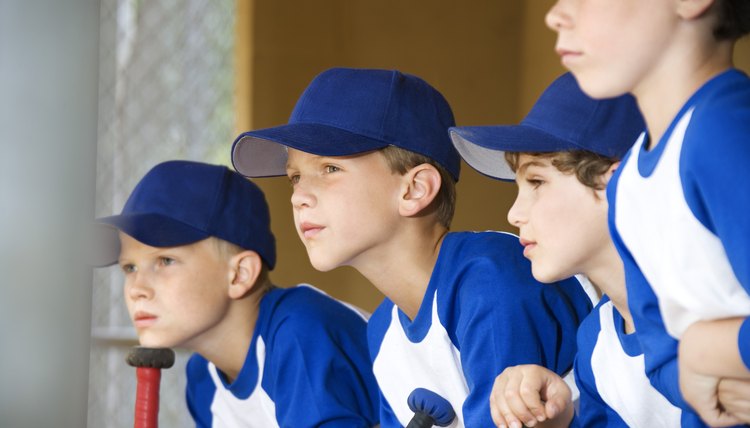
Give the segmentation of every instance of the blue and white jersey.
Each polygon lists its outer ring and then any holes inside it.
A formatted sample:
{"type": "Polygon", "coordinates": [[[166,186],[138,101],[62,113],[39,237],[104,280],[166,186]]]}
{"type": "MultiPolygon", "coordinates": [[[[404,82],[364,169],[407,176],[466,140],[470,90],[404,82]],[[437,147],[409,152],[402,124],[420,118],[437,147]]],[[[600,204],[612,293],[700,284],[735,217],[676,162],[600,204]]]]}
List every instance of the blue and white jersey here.
{"type": "Polygon", "coordinates": [[[283,427],[372,427],[378,424],[378,392],[367,351],[366,334],[366,320],[361,314],[312,287],[304,285],[291,288],[274,288],[263,297],[260,304],[259,315],[246,360],[237,378],[232,383],[211,363],[198,354],[193,355],[187,365],[187,404],[198,427],[255,427],[260,428],[283,427]]]}
{"type": "Polygon", "coordinates": [[[416,387],[426,388],[442,396],[452,404],[458,418],[449,427],[493,427],[488,401],[495,377],[506,367],[521,364],[540,364],[562,374],[572,368],[575,351],[575,333],[580,322],[591,309],[590,301],[577,280],[571,279],[551,284],[541,284],[532,278],[530,263],[522,256],[522,248],[515,235],[496,232],[461,232],[448,234],[444,239],[427,290],[417,315],[413,322],[387,298],[378,308],[368,323],[368,338],[374,371],[381,393],[381,426],[385,428],[405,426],[414,414],[408,407],[407,398],[416,387]]]}
{"type": "Polygon", "coordinates": [[[643,353],[636,334],[626,334],[624,319],[605,294],[591,313],[582,323],[578,331],[578,354],[575,362],[574,371],[580,396],[577,418],[578,425],[582,427],[597,427],[668,428],[680,426],[681,410],[673,405],[651,385],[645,373],[643,353]]]}
{"type": "MultiPolygon", "coordinates": [[[[608,186],[609,220],[613,239],[624,262],[629,305],[645,355],[646,371],[653,385],[674,404],[686,409],[677,381],[677,342],[687,327],[696,321],[750,315],[750,181],[747,169],[750,164],[750,79],[739,70],[729,70],[710,80],[688,100],[654,149],[649,151],[645,148],[646,134],[642,135],[627,155],[608,186]]],[[[750,332],[745,340],[739,339],[740,352],[747,362],[750,357],[750,332]]]]}

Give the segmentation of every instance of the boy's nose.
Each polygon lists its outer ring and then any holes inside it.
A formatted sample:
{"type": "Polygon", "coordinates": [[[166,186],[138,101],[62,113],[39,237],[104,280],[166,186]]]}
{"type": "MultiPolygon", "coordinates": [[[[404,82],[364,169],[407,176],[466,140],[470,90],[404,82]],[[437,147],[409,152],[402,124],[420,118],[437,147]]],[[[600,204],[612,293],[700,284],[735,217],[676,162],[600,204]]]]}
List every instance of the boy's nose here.
{"type": "Polygon", "coordinates": [[[314,205],[315,199],[313,195],[306,185],[299,181],[295,186],[291,198],[291,202],[294,209],[299,209],[303,207],[311,207],[314,205]]]}
{"type": "Polygon", "coordinates": [[[545,22],[548,27],[554,31],[558,31],[565,27],[569,26],[571,19],[568,9],[569,0],[558,0],[550,9],[545,16],[545,22]]]}
{"type": "Polygon", "coordinates": [[[526,219],[521,199],[517,197],[514,202],[512,206],[508,212],[507,217],[508,222],[513,226],[519,228],[525,223],[526,219]]]}
{"type": "Polygon", "coordinates": [[[127,285],[129,297],[133,300],[138,300],[144,298],[150,298],[153,294],[153,289],[147,282],[143,275],[139,275],[127,285]]]}

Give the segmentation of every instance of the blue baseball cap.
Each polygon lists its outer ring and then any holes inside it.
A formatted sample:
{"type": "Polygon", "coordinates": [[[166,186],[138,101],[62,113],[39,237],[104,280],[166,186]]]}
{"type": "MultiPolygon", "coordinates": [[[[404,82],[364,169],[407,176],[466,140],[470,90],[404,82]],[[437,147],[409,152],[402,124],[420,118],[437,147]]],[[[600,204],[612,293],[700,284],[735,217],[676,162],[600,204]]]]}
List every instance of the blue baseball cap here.
{"type": "MultiPolygon", "coordinates": [[[[126,202],[121,214],[97,219],[100,233],[106,236],[96,237],[99,242],[120,243],[115,234],[119,230],[147,245],[155,247],[170,247],[190,244],[213,236],[237,245],[245,249],[257,252],[271,270],[275,264],[275,240],[270,228],[270,213],[262,191],[253,183],[227,167],[189,161],[168,161],[155,166],[138,183],[126,202]]],[[[104,266],[116,263],[119,256],[119,245],[109,247],[109,252],[97,255],[96,265],[104,266]]]]}
{"type": "Polygon", "coordinates": [[[449,131],[453,144],[467,163],[482,174],[504,180],[513,180],[515,175],[505,160],[504,152],[555,152],[577,150],[586,150],[610,158],[621,159],[645,128],[645,124],[634,98],[630,95],[624,95],[616,98],[595,100],[583,93],[572,74],[566,73],[558,78],[545,90],[520,125],[492,126],[453,127],[449,131]]]}
{"type": "Polygon", "coordinates": [[[235,141],[232,148],[232,163],[238,172],[251,178],[286,175],[287,147],[322,156],[347,156],[383,148],[392,145],[426,156],[442,166],[458,181],[460,170],[460,156],[451,143],[447,130],[455,124],[450,105],[439,92],[420,78],[394,70],[335,68],[323,72],[311,82],[299,99],[286,125],[242,133],[235,141]]]}

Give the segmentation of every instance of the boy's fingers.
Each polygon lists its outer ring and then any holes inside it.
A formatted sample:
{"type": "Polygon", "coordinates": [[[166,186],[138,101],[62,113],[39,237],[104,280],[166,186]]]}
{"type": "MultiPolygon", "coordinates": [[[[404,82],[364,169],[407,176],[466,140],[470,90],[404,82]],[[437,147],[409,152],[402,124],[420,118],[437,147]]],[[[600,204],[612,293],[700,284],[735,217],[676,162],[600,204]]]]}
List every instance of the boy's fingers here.
{"type": "Polygon", "coordinates": [[[490,410],[493,421],[498,428],[506,428],[508,424],[502,415],[501,404],[502,399],[507,377],[502,374],[496,378],[490,397],[490,410]]]}
{"type": "Polygon", "coordinates": [[[543,385],[539,378],[525,378],[521,384],[519,390],[521,399],[523,400],[524,406],[535,420],[523,418],[528,426],[530,422],[540,421],[539,422],[547,419],[544,402],[542,400],[542,389],[543,385]]]}
{"type": "Polygon", "coordinates": [[[572,394],[567,384],[560,378],[552,381],[552,383],[547,387],[544,395],[545,405],[544,405],[547,418],[551,419],[561,414],[564,409],[571,404],[572,394]]]}
{"type": "Polygon", "coordinates": [[[495,425],[500,428],[507,428],[507,423],[503,417],[496,403],[495,404],[494,396],[491,396],[490,401],[490,410],[492,419],[495,425]]]}
{"type": "Polygon", "coordinates": [[[509,410],[516,417],[525,423],[527,426],[532,427],[536,425],[537,421],[537,417],[530,410],[522,396],[522,393],[529,395],[538,394],[538,391],[533,391],[533,388],[525,387],[523,388],[528,390],[522,391],[522,383],[520,379],[511,379],[506,386],[505,395],[505,401],[509,410]]]}
{"type": "Polygon", "coordinates": [[[718,397],[719,405],[728,413],[739,419],[744,423],[750,423],[750,380],[724,378],[719,381],[718,388],[718,397]]]}
{"type": "Polygon", "coordinates": [[[560,415],[565,408],[569,405],[569,402],[564,400],[559,397],[556,397],[547,401],[545,404],[545,410],[547,418],[552,419],[560,415]]]}
{"type": "Polygon", "coordinates": [[[522,426],[520,421],[513,413],[510,409],[502,394],[496,394],[491,402],[490,410],[494,421],[497,426],[503,428],[507,427],[512,428],[521,428],[522,426]]]}
{"type": "Polygon", "coordinates": [[[507,368],[501,375],[496,378],[491,395],[491,413],[494,413],[493,419],[499,427],[521,428],[522,424],[519,418],[514,413],[509,403],[508,397],[515,397],[518,401],[518,393],[517,395],[519,381],[518,372],[515,368],[507,368]]]}
{"type": "Polygon", "coordinates": [[[709,425],[713,427],[727,427],[741,424],[743,422],[734,416],[714,409],[706,412],[699,412],[702,419],[709,425]]]}

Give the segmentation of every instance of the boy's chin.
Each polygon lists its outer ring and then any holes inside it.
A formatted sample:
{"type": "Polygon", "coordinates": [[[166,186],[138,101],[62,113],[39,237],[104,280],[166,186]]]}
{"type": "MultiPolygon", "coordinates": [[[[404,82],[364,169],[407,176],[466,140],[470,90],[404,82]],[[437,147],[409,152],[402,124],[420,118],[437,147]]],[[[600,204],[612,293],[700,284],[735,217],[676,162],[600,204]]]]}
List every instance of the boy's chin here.
{"type": "Polygon", "coordinates": [[[604,99],[617,97],[623,95],[628,92],[626,87],[615,84],[616,85],[611,84],[611,80],[605,74],[605,78],[601,78],[601,73],[597,71],[582,71],[572,70],[572,72],[580,86],[581,89],[585,94],[594,99],[604,99]]]}
{"type": "Polygon", "coordinates": [[[535,279],[540,282],[547,284],[559,281],[563,279],[568,278],[560,273],[549,269],[545,269],[532,265],[532,274],[535,279]]]}
{"type": "Polygon", "coordinates": [[[342,265],[340,263],[336,263],[336,261],[326,257],[318,257],[317,258],[315,254],[311,254],[308,250],[308,257],[313,268],[321,272],[327,272],[332,270],[342,265]]]}
{"type": "Polygon", "coordinates": [[[311,264],[315,270],[322,272],[326,272],[330,271],[334,269],[339,266],[326,262],[318,262],[311,260],[311,264]]]}
{"type": "Polygon", "coordinates": [[[149,348],[172,348],[178,345],[173,341],[167,340],[160,338],[151,337],[145,336],[147,337],[139,337],[139,346],[149,348]]]}

